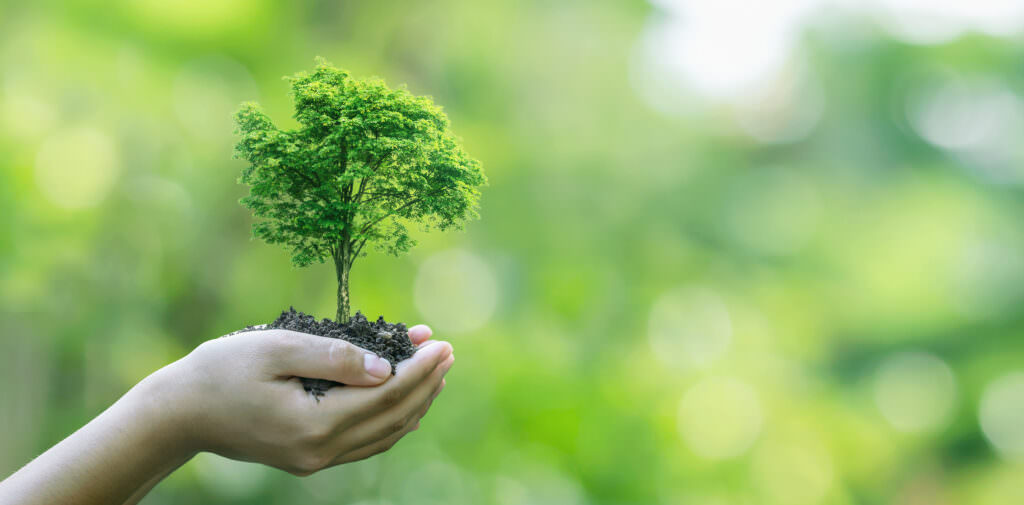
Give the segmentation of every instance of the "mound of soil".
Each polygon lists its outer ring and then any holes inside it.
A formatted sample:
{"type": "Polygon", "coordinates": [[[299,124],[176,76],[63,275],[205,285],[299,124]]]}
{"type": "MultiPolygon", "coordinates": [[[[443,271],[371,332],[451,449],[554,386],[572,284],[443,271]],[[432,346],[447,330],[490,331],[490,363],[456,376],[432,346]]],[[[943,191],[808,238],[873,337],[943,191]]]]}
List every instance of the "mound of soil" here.
{"type": "MultiPolygon", "coordinates": [[[[251,331],[261,329],[284,329],[332,338],[339,338],[374,353],[390,362],[394,374],[398,363],[412,356],[416,350],[408,336],[407,329],[403,323],[387,323],[381,315],[375,322],[369,322],[363,314],[357,311],[347,324],[339,324],[327,318],[317,321],[315,317],[296,311],[293,307],[283,312],[276,320],[266,325],[249,327],[242,331],[251,331]]],[[[300,378],[305,390],[319,400],[329,388],[344,385],[334,381],[312,378],[300,378]]]]}

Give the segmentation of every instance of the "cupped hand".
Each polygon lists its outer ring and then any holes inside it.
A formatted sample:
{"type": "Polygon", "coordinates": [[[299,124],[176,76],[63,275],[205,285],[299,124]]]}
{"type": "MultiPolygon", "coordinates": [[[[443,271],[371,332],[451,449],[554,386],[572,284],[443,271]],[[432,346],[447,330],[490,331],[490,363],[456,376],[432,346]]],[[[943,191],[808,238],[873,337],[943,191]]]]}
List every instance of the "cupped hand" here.
{"type": "Polygon", "coordinates": [[[196,450],[214,452],[233,459],[263,463],[299,475],[307,475],[324,468],[369,457],[392,447],[400,439],[415,428],[445,384],[444,377],[454,360],[450,343],[430,340],[431,332],[425,325],[411,327],[408,334],[419,350],[410,358],[398,364],[394,377],[387,361],[345,341],[284,330],[265,330],[240,333],[205,342],[184,358],[146,378],[162,390],[161,401],[174,402],[176,424],[196,450]],[[347,385],[329,389],[318,402],[303,389],[297,377],[330,379],[347,385]]]}

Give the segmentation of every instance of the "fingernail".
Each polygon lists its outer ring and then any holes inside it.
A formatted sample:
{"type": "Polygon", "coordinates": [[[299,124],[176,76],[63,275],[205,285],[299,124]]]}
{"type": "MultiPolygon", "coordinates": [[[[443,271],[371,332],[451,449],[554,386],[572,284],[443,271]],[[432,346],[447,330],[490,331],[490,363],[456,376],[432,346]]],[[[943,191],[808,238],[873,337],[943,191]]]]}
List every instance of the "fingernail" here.
{"type": "Polygon", "coordinates": [[[378,378],[387,378],[391,371],[390,363],[388,361],[373,354],[368,353],[364,355],[364,367],[368,374],[378,378]]]}
{"type": "Polygon", "coordinates": [[[444,359],[451,353],[452,349],[450,344],[444,343],[446,345],[440,345],[443,341],[436,341],[432,340],[419,349],[421,350],[425,350],[429,353],[435,353],[439,358],[444,359]]]}
{"type": "Polygon", "coordinates": [[[448,348],[443,351],[440,357],[442,361],[446,360],[453,355],[453,351],[449,344],[448,348]]]}

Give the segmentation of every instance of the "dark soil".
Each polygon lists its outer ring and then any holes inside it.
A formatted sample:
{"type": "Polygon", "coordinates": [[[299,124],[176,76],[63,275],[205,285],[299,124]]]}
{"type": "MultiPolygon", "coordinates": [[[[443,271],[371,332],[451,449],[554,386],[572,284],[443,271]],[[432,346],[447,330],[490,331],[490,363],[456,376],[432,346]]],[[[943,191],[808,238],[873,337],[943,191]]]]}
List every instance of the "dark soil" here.
{"type": "MultiPolygon", "coordinates": [[[[392,324],[385,321],[381,315],[375,322],[369,322],[364,315],[357,311],[347,324],[341,324],[329,319],[315,320],[317,318],[291,309],[282,313],[276,320],[265,326],[249,327],[242,331],[251,331],[261,329],[284,329],[332,338],[339,338],[374,353],[390,362],[394,374],[398,363],[412,356],[416,350],[408,336],[407,329],[403,323],[392,324]]],[[[319,400],[329,388],[344,385],[334,381],[312,378],[300,378],[305,390],[319,400]]]]}

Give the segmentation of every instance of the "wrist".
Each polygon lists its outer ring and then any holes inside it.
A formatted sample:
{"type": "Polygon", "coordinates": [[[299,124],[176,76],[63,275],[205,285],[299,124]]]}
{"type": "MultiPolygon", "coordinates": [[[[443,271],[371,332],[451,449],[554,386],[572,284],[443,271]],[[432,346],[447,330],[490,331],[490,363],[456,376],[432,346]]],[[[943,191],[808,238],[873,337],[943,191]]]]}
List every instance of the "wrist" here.
{"type": "Polygon", "coordinates": [[[166,455],[168,460],[178,461],[177,466],[201,451],[198,435],[195,428],[196,420],[186,393],[184,385],[177,377],[175,370],[178,363],[174,363],[152,374],[141,381],[121,399],[126,402],[126,411],[130,418],[129,422],[138,426],[144,431],[140,434],[149,442],[150,446],[158,448],[166,455]]]}
{"type": "Polygon", "coordinates": [[[143,380],[97,417],[28,464],[3,482],[5,496],[17,496],[22,503],[106,504],[136,501],[160,480],[195,454],[195,448],[185,430],[181,428],[173,394],[165,394],[167,375],[158,373],[143,380]]]}

